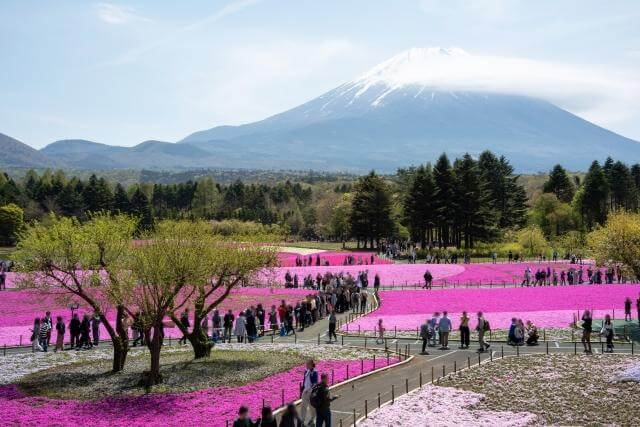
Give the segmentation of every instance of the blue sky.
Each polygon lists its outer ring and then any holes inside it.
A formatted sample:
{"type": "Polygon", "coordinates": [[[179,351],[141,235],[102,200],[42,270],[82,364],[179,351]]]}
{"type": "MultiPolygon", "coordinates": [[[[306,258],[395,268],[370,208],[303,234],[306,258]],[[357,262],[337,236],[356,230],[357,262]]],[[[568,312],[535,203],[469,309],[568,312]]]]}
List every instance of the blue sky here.
{"type": "Polygon", "coordinates": [[[295,106],[358,76],[374,65],[410,47],[457,46],[474,55],[532,60],[541,65],[533,73],[518,71],[512,84],[544,97],[577,114],[624,135],[640,140],[640,11],[640,1],[608,1],[392,0],[341,0],[121,1],[117,2],[8,0],[0,2],[0,131],[38,148],[63,138],[81,138],[110,144],[133,145],[148,139],[175,141],[194,131],[222,124],[238,124],[257,120],[295,106]],[[538,74],[548,74],[542,89],[538,74]]]}

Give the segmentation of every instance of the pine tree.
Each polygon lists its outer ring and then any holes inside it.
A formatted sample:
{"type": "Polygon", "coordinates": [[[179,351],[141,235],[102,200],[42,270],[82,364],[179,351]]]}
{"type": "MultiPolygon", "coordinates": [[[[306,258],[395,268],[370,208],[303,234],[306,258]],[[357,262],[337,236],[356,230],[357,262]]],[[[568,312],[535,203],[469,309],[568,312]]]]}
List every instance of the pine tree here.
{"type": "Polygon", "coordinates": [[[616,161],[613,165],[610,173],[608,182],[610,190],[611,209],[618,209],[622,208],[627,209],[632,209],[634,204],[635,190],[635,182],[630,170],[625,164],[620,161],[616,161]]]}
{"type": "Polygon", "coordinates": [[[153,228],[153,218],[151,205],[147,197],[138,186],[131,197],[130,203],[131,209],[131,213],[138,218],[138,231],[149,230],[153,228]]]}
{"type": "Polygon", "coordinates": [[[543,186],[543,192],[555,194],[558,199],[559,200],[566,203],[570,203],[573,198],[574,192],[574,188],[566,171],[561,165],[556,164],[550,173],[548,179],[543,186]]]}
{"type": "Polygon", "coordinates": [[[438,232],[438,240],[441,245],[447,245],[452,242],[450,235],[453,215],[456,211],[455,200],[455,178],[453,170],[447,156],[443,153],[439,158],[434,167],[433,172],[434,181],[436,188],[434,199],[434,207],[438,232]]]}
{"type": "Polygon", "coordinates": [[[420,242],[422,247],[425,247],[426,241],[433,239],[432,232],[434,219],[433,210],[433,206],[435,190],[431,165],[427,164],[426,167],[422,165],[415,170],[407,193],[404,200],[404,216],[410,230],[411,235],[413,242],[420,242]]]}
{"type": "Polygon", "coordinates": [[[587,225],[590,229],[596,224],[604,224],[607,214],[607,206],[609,190],[605,173],[597,161],[594,161],[590,167],[584,179],[584,193],[582,196],[582,207],[587,225]]]}
{"type": "Polygon", "coordinates": [[[88,182],[84,188],[82,194],[84,205],[84,211],[89,213],[102,211],[111,209],[111,205],[113,200],[113,196],[106,180],[103,178],[98,179],[94,173],[90,177],[88,182]]]}
{"type": "Polygon", "coordinates": [[[366,248],[367,240],[373,248],[374,242],[379,245],[381,238],[389,236],[393,230],[394,224],[391,215],[392,206],[389,191],[386,184],[383,179],[378,176],[373,172],[359,179],[354,188],[350,218],[350,222],[352,233],[359,241],[363,241],[366,248]]]}
{"type": "Polygon", "coordinates": [[[465,248],[472,248],[475,242],[480,239],[489,240],[495,236],[495,224],[496,216],[491,207],[491,200],[486,181],[482,177],[477,164],[467,152],[461,159],[456,161],[455,165],[457,212],[454,228],[459,232],[455,239],[458,246],[462,246],[462,240],[465,248]]]}
{"type": "Polygon", "coordinates": [[[131,211],[131,207],[129,198],[126,191],[123,186],[119,183],[117,183],[115,188],[113,202],[113,208],[114,212],[123,214],[127,214],[131,211]]]}
{"type": "Polygon", "coordinates": [[[83,206],[83,197],[77,190],[76,182],[72,181],[66,184],[58,194],[56,198],[56,202],[64,216],[80,216],[83,206]]]}

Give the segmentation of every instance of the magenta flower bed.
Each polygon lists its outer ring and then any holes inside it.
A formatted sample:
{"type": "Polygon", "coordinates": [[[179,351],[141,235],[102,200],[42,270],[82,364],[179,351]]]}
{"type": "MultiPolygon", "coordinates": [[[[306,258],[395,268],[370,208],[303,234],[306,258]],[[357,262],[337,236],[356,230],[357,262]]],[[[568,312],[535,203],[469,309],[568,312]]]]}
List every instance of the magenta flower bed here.
{"type": "Polygon", "coordinates": [[[463,265],[447,264],[428,265],[422,264],[376,264],[374,265],[329,266],[295,267],[280,267],[264,273],[258,276],[258,281],[283,284],[286,272],[289,271],[292,276],[297,274],[299,278],[299,282],[301,287],[303,278],[310,274],[315,278],[318,273],[323,274],[330,272],[336,274],[341,272],[345,274],[349,273],[355,277],[360,271],[368,271],[369,282],[370,286],[373,286],[374,275],[379,274],[382,286],[398,286],[406,284],[424,284],[423,276],[426,270],[430,270],[434,279],[440,279],[462,273],[464,269],[463,265]]]}
{"type": "MultiPolygon", "coordinates": [[[[550,268],[559,274],[562,270],[567,271],[570,267],[578,270],[579,266],[561,262],[529,262],[527,263],[509,263],[445,264],[386,264],[345,266],[341,265],[301,267],[279,267],[258,276],[257,281],[283,284],[285,275],[288,270],[292,275],[297,274],[301,283],[303,278],[310,273],[315,278],[318,273],[323,274],[327,272],[338,273],[350,273],[355,276],[361,271],[369,271],[369,280],[372,285],[376,272],[380,277],[382,286],[424,286],[424,275],[427,269],[431,272],[434,286],[475,285],[504,284],[518,284],[522,282],[526,268],[532,268],[532,278],[536,270],[550,268]]],[[[587,281],[586,266],[584,266],[583,280],[587,281]]]]}
{"type": "MultiPolygon", "coordinates": [[[[240,405],[248,406],[253,420],[257,417],[263,402],[275,408],[281,406],[283,389],[285,403],[299,399],[299,384],[304,374],[304,366],[299,366],[288,371],[276,374],[255,382],[237,387],[216,387],[211,389],[179,394],[160,394],[131,397],[106,398],[93,401],[66,400],[24,396],[15,385],[0,386],[0,418],[4,425],[36,426],[49,425],[65,426],[70,425],[123,426],[163,426],[206,425],[216,427],[225,426],[227,420],[231,422],[234,418],[240,405]]],[[[347,379],[347,365],[349,369],[349,377],[361,374],[361,364],[359,360],[346,361],[334,360],[317,362],[318,371],[330,374],[333,370],[334,381],[339,382],[347,379]]],[[[374,369],[373,360],[368,358],[361,363],[365,373],[374,369]]],[[[387,366],[387,358],[376,359],[375,369],[387,366]]],[[[398,359],[390,359],[390,364],[396,363],[398,359]]]]}
{"type": "MultiPolygon", "coordinates": [[[[30,332],[35,317],[44,317],[46,311],[51,311],[55,323],[55,316],[61,315],[68,326],[71,311],[53,295],[42,295],[30,290],[11,290],[0,292],[0,345],[18,345],[22,335],[22,344],[29,344],[30,332]]],[[[309,294],[309,290],[292,289],[249,288],[236,288],[231,294],[221,305],[219,309],[222,314],[231,308],[236,316],[237,313],[259,303],[268,311],[272,305],[278,306],[283,299],[289,304],[294,304],[309,294]]],[[[178,328],[166,328],[166,335],[173,338],[181,336],[178,328]]],[[[80,317],[85,313],[92,314],[85,304],[81,304],[79,311],[80,317]]],[[[106,330],[101,327],[101,339],[109,339],[106,330]]],[[[107,315],[112,320],[113,316],[107,315]]],[[[68,332],[66,338],[69,339],[68,332]]]]}
{"type": "Polygon", "coordinates": [[[595,311],[594,318],[600,318],[607,314],[613,314],[614,309],[617,318],[624,317],[624,302],[627,297],[634,299],[640,294],[640,285],[577,285],[556,287],[472,289],[446,289],[426,291],[388,291],[380,293],[382,301],[381,307],[376,311],[349,324],[349,330],[373,330],[381,318],[387,330],[414,330],[435,312],[448,311],[455,328],[459,323],[459,317],[462,311],[467,311],[472,319],[472,326],[475,326],[476,311],[483,311],[494,329],[508,328],[512,317],[531,320],[540,327],[566,327],[572,322],[575,315],[587,309],[595,311]]]}
{"type": "Polygon", "coordinates": [[[311,265],[316,265],[318,255],[323,266],[328,261],[330,266],[336,266],[343,265],[346,258],[350,256],[354,257],[356,263],[371,264],[371,256],[374,256],[374,264],[391,264],[394,262],[387,259],[379,258],[374,252],[320,252],[316,254],[302,255],[297,253],[287,252],[278,252],[277,256],[281,267],[295,267],[296,259],[307,260],[307,264],[311,258],[311,265]]]}

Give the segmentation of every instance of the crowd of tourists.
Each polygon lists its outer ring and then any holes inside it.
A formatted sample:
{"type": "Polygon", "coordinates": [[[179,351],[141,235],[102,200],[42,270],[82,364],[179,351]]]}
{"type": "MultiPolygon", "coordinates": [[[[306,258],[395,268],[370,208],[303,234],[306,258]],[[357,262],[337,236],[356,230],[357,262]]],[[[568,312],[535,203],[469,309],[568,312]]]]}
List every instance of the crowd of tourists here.
{"type": "Polygon", "coordinates": [[[564,269],[559,272],[554,268],[549,265],[545,268],[537,268],[535,274],[530,266],[524,270],[523,279],[521,283],[522,286],[558,286],[582,284],[586,283],[591,284],[602,284],[625,283],[626,279],[620,266],[606,268],[606,269],[594,268],[591,266],[586,267],[586,275],[582,264],[577,268],[564,269]]]}
{"type": "MultiPolygon", "coordinates": [[[[328,289],[335,289],[343,287],[362,289],[360,288],[368,288],[370,284],[369,274],[368,270],[363,270],[358,272],[355,276],[348,272],[338,272],[340,273],[326,272],[325,274],[317,273],[315,277],[310,274],[303,277],[301,282],[300,278],[297,273],[292,275],[290,271],[286,272],[284,278],[285,282],[284,284],[285,288],[301,288],[325,291],[328,289]]],[[[373,279],[373,285],[374,289],[380,288],[380,278],[377,273],[373,279]]]]}
{"type": "MultiPolygon", "coordinates": [[[[315,256],[311,255],[307,256],[300,256],[296,257],[295,264],[296,267],[319,266],[330,266],[330,260],[321,257],[319,253],[315,256]]],[[[341,265],[345,266],[358,265],[372,265],[376,263],[376,258],[374,254],[367,256],[356,256],[352,254],[349,254],[344,257],[341,265]]]]}
{"type": "MultiPolygon", "coordinates": [[[[67,326],[64,322],[62,316],[57,316],[55,324],[53,323],[51,312],[47,311],[44,317],[34,319],[31,337],[32,350],[47,352],[49,348],[53,336],[55,335],[55,342],[54,352],[62,351],[64,348],[65,335],[67,331],[67,326]]],[[[100,339],[100,329],[101,319],[99,315],[95,314],[91,316],[87,313],[84,314],[81,320],[78,314],[74,312],[68,326],[70,342],[70,349],[90,349],[99,345],[100,339]]]]}
{"type": "Polygon", "coordinates": [[[278,424],[271,408],[267,406],[263,407],[259,417],[253,422],[247,406],[241,406],[238,412],[238,416],[234,422],[232,427],[304,427],[308,426],[323,427],[331,427],[331,402],[340,397],[331,395],[328,373],[318,373],[314,360],[308,360],[300,385],[300,412],[294,403],[289,403],[282,414],[278,424]]]}

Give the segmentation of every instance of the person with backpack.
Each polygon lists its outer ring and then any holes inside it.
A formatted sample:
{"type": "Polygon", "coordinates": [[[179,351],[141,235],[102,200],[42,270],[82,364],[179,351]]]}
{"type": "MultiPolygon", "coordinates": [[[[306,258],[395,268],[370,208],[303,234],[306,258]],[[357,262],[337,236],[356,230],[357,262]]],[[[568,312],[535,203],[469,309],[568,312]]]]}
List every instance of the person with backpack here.
{"type": "Polygon", "coordinates": [[[477,314],[478,323],[476,329],[478,332],[478,339],[479,347],[478,352],[482,353],[483,352],[487,351],[491,344],[485,343],[484,336],[486,332],[490,331],[490,326],[488,320],[485,319],[482,312],[480,310],[477,314]]]}
{"type": "Polygon", "coordinates": [[[54,351],[55,352],[59,351],[57,350],[63,351],[63,348],[65,332],[66,327],[61,316],[57,316],[55,328],[56,330],[56,341],[54,351]]]}
{"type": "Polygon", "coordinates": [[[310,401],[311,405],[315,408],[316,414],[316,427],[331,427],[331,411],[330,406],[332,401],[338,398],[340,396],[331,396],[328,384],[328,374],[322,373],[320,382],[313,387],[312,389],[310,401]]]}
{"type": "Polygon", "coordinates": [[[318,384],[318,373],[315,368],[315,362],[311,359],[307,361],[306,368],[300,388],[301,394],[300,416],[304,425],[306,425],[307,411],[310,413],[310,423],[315,419],[315,411],[310,401],[313,387],[318,384]]]}

